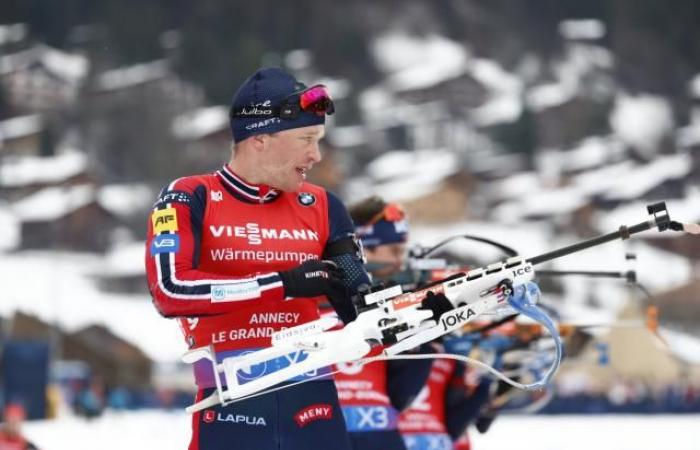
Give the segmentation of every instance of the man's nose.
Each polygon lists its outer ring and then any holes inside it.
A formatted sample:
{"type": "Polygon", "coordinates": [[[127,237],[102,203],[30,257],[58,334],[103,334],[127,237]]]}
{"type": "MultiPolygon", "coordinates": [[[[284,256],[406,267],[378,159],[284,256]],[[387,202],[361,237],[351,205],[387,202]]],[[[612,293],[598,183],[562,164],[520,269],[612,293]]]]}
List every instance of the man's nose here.
{"type": "Polygon", "coordinates": [[[308,155],[310,160],[314,162],[315,163],[319,163],[322,159],[322,155],[320,150],[320,146],[318,144],[314,144],[308,155]]]}

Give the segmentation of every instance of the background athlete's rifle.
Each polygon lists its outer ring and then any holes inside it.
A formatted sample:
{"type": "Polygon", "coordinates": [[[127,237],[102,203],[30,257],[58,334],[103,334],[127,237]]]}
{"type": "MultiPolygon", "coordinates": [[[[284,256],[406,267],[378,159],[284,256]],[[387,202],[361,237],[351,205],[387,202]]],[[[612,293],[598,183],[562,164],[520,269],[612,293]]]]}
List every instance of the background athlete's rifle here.
{"type": "Polygon", "coordinates": [[[296,376],[341,362],[357,360],[367,355],[375,342],[385,345],[384,356],[391,357],[459,329],[485,312],[492,311],[508,304],[516,310],[542,323],[558,343],[556,362],[548,372],[544,381],[548,381],[556,369],[561,353],[557,330],[549,317],[535,306],[527,283],[534,278],[534,265],[618,239],[628,239],[631,235],[656,227],[661,231],[668,229],[671,222],[663,202],[647,207],[650,217],[647,221],[629,227],[623,226],[617,231],[527,259],[515,257],[441,281],[412,292],[402,292],[400,285],[360,295],[357,300],[358,318],[340,330],[329,330],[334,324],[326,318],[274,333],[271,347],[240,356],[225,358],[219,363],[212,346],[192,350],[183,357],[189,364],[205,357],[211,362],[218,390],[211,396],[189,407],[188,412],[197,411],[218,403],[226,404],[266,392],[271,387],[287,381],[296,376]],[[292,355],[297,355],[286,367],[242,384],[238,374],[252,365],[292,355]],[[225,384],[221,382],[220,374],[224,376],[225,384]],[[512,295],[517,288],[520,295],[512,295]]]}

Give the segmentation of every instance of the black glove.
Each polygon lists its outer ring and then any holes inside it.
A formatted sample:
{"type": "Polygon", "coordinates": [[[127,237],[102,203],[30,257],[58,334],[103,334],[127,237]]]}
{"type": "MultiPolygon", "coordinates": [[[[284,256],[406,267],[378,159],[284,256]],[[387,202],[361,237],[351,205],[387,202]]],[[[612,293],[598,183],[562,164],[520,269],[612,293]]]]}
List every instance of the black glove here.
{"type": "Polygon", "coordinates": [[[279,272],[285,291],[285,295],[289,297],[313,297],[321,295],[325,295],[343,323],[348,323],[356,317],[357,313],[350,299],[350,292],[343,280],[343,271],[332,261],[309,260],[294,269],[279,272]]]}
{"type": "Polygon", "coordinates": [[[343,280],[343,272],[336,264],[330,261],[308,260],[299,266],[289,270],[279,272],[284,288],[286,297],[314,297],[322,295],[332,295],[345,288],[343,280]]]}

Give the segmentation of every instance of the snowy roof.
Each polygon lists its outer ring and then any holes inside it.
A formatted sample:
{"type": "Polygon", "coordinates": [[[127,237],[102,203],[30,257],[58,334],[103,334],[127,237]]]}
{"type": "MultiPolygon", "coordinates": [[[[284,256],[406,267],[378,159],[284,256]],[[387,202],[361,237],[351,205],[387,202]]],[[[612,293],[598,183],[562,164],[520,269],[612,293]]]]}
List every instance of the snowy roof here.
{"type": "Polygon", "coordinates": [[[676,130],[676,144],[680,147],[691,147],[700,144],[700,107],[694,107],[691,112],[691,120],[689,124],[676,130]]]}
{"type": "Polygon", "coordinates": [[[672,107],[665,98],[646,94],[644,95],[633,96],[622,94],[616,98],[615,106],[610,117],[610,123],[615,133],[625,142],[650,156],[656,152],[657,146],[663,137],[670,133],[674,126],[672,107]]]}
{"type": "Polygon", "coordinates": [[[700,144],[700,123],[691,123],[690,125],[677,129],[676,143],[679,147],[684,148],[691,147],[700,144]]]}
{"type": "Polygon", "coordinates": [[[564,20],[559,23],[559,32],[563,38],[573,40],[594,40],[601,39],[606,34],[606,28],[604,23],[597,19],[571,19],[567,20],[564,20]]]}
{"type": "Polygon", "coordinates": [[[132,242],[119,245],[112,249],[105,257],[104,264],[100,265],[97,274],[100,275],[125,276],[132,276],[145,275],[144,257],[145,253],[145,242],[132,242]]]}
{"type": "Polygon", "coordinates": [[[337,147],[348,147],[361,145],[367,143],[367,137],[365,128],[360,125],[355,125],[351,126],[336,126],[328,130],[327,139],[331,144],[337,147]]]}
{"type": "Polygon", "coordinates": [[[440,121],[445,122],[450,120],[443,100],[430,101],[416,104],[392,98],[388,91],[373,88],[364,92],[360,99],[360,103],[363,110],[363,118],[367,127],[371,129],[379,129],[399,125],[411,124],[415,126],[419,126],[440,121]]]}
{"type": "Polygon", "coordinates": [[[602,165],[623,156],[625,150],[618,139],[614,137],[608,137],[592,136],[584,139],[572,149],[564,151],[553,151],[541,152],[536,155],[538,165],[542,166],[546,172],[554,170],[556,173],[577,171],[602,165]]]}
{"type": "Polygon", "coordinates": [[[0,203],[0,252],[14,249],[20,244],[20,226],[19,222],[9,206],[3,203],[0,203]]]}
{"type": "Polygon", "coordinates": [[[373,86],[360,92],[358,96],[358,104],[362,110],[367,112],[368,114],[372,114],[373,112],[387,108],[392,105],[392,95],[387,88],[380,86],[373,86]]]}
{"type": "Polygon", "coordinates": [[[492,209],[491,215],[493,219],[507,223],[516,223],[525,218],[542,217],[553,215],[561,215],[571,213],[588,203],[592,195],[608,190],[612,190],[634,166],[629,160],[617,164],[605,166],[594,170],[589,170],[571,178],[568,185],[560,187],[547,186],[535,173],[527,173],[516,176],[512,176],[492,184],[487,190],[493,199],[510,199],[499,205],[492,209]]]}
{"type": "Polygon", "coordinates": [[[376,38],[370,46],[378,68],[388,75],[387,83],[396,90],[416,89],[434,85],[446,80],[454,78],[466,72],[467,54],[463,46],[456,42],[436,34],[420,37],[404,32],[390,32],[376,38]]]}
{"type": "Polygon", "coordinates": [[[581,76],[596,69],[611,69],[614,64],[614,55],[610,50],[602,46],[585,43],[569,43],[567,46],[566,57],[556,68],[560,79],[565,80],[581,76]]]}
{"type": "Polygon", "coordinates": [[[179,139],[186,140],[196,140],[217,132],[228,129],[229,125],[228,108],[224,106],[212,106],[197,109],[187,112],[176,117],[173,121],[171,129],[174,136],[179,139]]]}
{"type": "Polygon", "coordinates": [[[0,56],[0,74],[14,72],[19,70],[26,69],[37,63],[43,67],[53,75],[69,83],[75,84],[81,81],[87,74],[89,67],[89,62],[87,58],[81,55],[68,53],[39,43],[30,49],[7,55],[0,56]]]}
{"type": "MultiPolygon", "coordinates": [[[[472,58],[462,44],[436,34],[419,37],[403,32],[393,32],[382,35],[373,42],[373,52],[378,65],[387,75],[383,88],[390,92],[398,92],[428,88],[467,74],[489,91],[489,96],[485,103],[471,112],[471,118],[479,126],[487,126],[505,122],[514,122],[520,115],[522,110],[521,93],[523,87],[519,78],[506,71],[497,63],[491,60],[472,58]]],[[[382,95],[381,91],[369,90],[364,93],[366,98],[361,98],[361,104],[366,111],[376,111],[377,101],[383,109],[390,103],[388,92],[382,95]]],[[[392,112],[401,106],[392,104],[392,112]]]]}
{"type": "Polygon", "coordinates": [[[285,66],[294,71],[298,71],[306,69],[310,67],[313,61],[313,54],[311,50],[307,49],[294,49],[287,52],[284,56],[284,60],[285,66]]]}
{"type": "Polygon", "coordinates": [[[438,178],[454,172],[457,161],[455,154],[449,151],[435,150],[403,151],[392,151],[384,153],[369,163],[366,168],[367,174],[377,181],[407,177],[418,172],[428,172],[434,174],[438,178]]]}
{"type": "Polygon", "coordinates": [[[511,123],[520,117],[523,107],[522,98],[523,83],[518,77],[506,71],[496,62],[485,59],[475,59],[469,62],[469,72],[476,80],[489,89],[489,97],[485,103],[471,111],[472,119],[478,126],[487,126],[499,123],[511,123]]]}
{"type": "Polygon", "coordinates": [[[497,91],[518,92],[522,89],[523,85],[521,80],[513,74],[505,70],[501,65],[494,61],[488,59],[476,58],[469,61],[470,74],[483,85],[491,90],[497,91]]]}
{"type": "Polygon", "coordinates": [[[107,210],[118,216],[127,217],[136,213],[140,213],[148,209],[152,204],[155,198],[155,194],[151,188],[145,184],[120,184],[118,185],[108,185],[101,187],[97,193],[97,199],[100,205],[107,210]]]}
{"type": "Polygon", "coordinates": [[[495,207],[491,213],[491,217],[495,220],[505,223],[516,223],[525,218],[533,218],[567,214],[573,212],[588,203],[588,196],[578,188],[574,187],[565,187],[557,189],[543,189],[532,192],[527,192],[517,200],[510,201],[495,207]]]}
{"type": "Polygon", "coordinates": [[[55,74],[59,74],[63,79],[76,82],[84,78],[87,73],[89,66],[89,60],[85,57],[81,55],[71,54],[55,49],[49,47],[45,47],[42,57],[42,61],[51,72],[55,74]]]}
{"type": "Polygon", "coordinates": [[[526,102],[533,111],[540,111],[561,105],[575,98],[579,94],[581,80],[583,76],[597,69],[609,69],[613,64],[613,57],[609,50],[599,46],[584,44],[568,44],[563,58],[554,64],[554,71],[556,75],[557,81],[552,83],[536,86],[527,91],[526,102]]]}
{"type": "MultiPolygon", "coordinates": [[[[402,151],[391,151],[383,154],[368,164],[365,172],[369,178],[364,181],[364,193],[355,192],[355,197],[379,193],[388,201],[404,201],[424,196],[438,189],[445,178],[457,172],[460,166],[456,155],[452,151],[436,150],[402,151]]],[[[363,190],[356,187],[357,192],[363,190]]]]}
{"type": "Polygon", "coordinates": [[[615,183],[605,195],[606,199],[627,200],[632,200],[638,198],[651,190],[660,184],[668,180],[683,178],[692,171],[692,159],[690,155],[683,154],[659,157],[647,164],[639,166],[632,170],[623,177],[616,178],[615,183]]]}
{"type": "Polygon", "coordinates": [[[20,138],[38,133],[42,130],[42,123],[41,116],[37,114],[33,114],[29,115],[19,116],[0,121],[0,142],[20,138]]]}
{"type": "Polygon", "coordinates": [[[521,171],[526,170],[526,157],[520,153],[501,151],[493,146],[493,143],[486,138],[480,141],[484,144],[481,150],[474,149],[464,155],[465,162],[464,167],[468,168],[468,171],[473,174],[488,174],[488,176],[496,176],[501,177],[510,175],[521,171]]]}
{"type": "MultiPolygon", "coordinates": [[[[103,264],[102,256],[56,252],[21,252],[0,257],[0,271],[3,275],[3,291],[0,306],[0,315],[7,317],[16,311],[32,314],[47,322],[54,323],[69,332],[94,324],[107,326],[112,332],[141,349],[151,358],[160,361],[176,361],[187,348],[174,320],[163,319],[153,306],[146,291],[143,295],[120,295],[104,293],[98,290],[90,275],[95,268],[103,264]]],[[[143,266],[143,258],[138,265],[143,266]]]]}
{"type": "Polygon", "coordinates": [[[606,165],[597,169],[585,171],[572,177],[570,181],[572,186],[576,186],[588,195],[592,195],[608,191],[614,192],[617,185],[625,182],[627,176],[635,170],[636,165],[631,160],[625,160],[618,163],[606,165]]]}
{"type": "Polygon", "coordinates": [[[0,55],[0,74],[6,74],[14,72],[21,69],[29,67],[33,60],[35,52],[30,49],[28,50],[24,50],[16,53],[0,55]]]}
{"type": "Polygon", "coordinates": [[[139,64],[106,71],[98,75],[96,82],[97,88],[103,90],[113,90],[126,88],[163,78],[168,74],[168,66],[166,60],[158,60],[139,64]]]}
{"type": "Polygon", "coordinates": [[[456,78],[466,73],[467,69],[466,63],[456,64],[448,59],[443,62],[434,65],[430,64],[423,64],[404,69],[388,76],[385,82],[394,92],[398,92],[428,88],[448,80],[456,78]]]}
{"type": "Polygon", "coordinates": [[[522,100],[516,95],[505,94],[496,95],[482,105],[471,110],[471,117],[474,123],[478,126],[490,126],[503,123],[511,123],[517,120],[521,115],[523,108],[522,100]]]}
{"type": "Polygon", "coordinates": [[[535,86],[528,91],[526,97],[527,106],[534,111],[540,111],[564,104],[576,96],[576,87],[570,83],[550,83],[541,85],[535,86]]]}
{"type": "Polygon", "coordinates": [[[419,175],[419,177],[414,179],[406,178],[402,178],[375,184],[372,187],[370,193],[380,195],[386,200],[399,202],[412,200],[429,195],[439,190],[442,185],[442,179],[423,175],[419,175]]]}
{"type": "Polygon", "coordinates": [[[50,187],[39,191],[14,203],[12,209],[19,219],[24,222],[44,222],[59,219],[72,212],[89,204],[95,200],[95,188],[91,185],[76,185],[78,186],[58,187],[50,187]]]}
{"type": "MultiPolygon", "coordinates": [[[[601,212],[594,217],[594,222],[599,230],[612,230],[617,228],[623,224],[629,224],[638,223],[646,219],[646,208],[647,202],[639,200],[638,201],[628,202],[611,211],[601,212]]],[[[700,222],[700,189],[696,187],[688,188],[683,199],[674,199],[666,201],[667,208],[672,219],[683,223],[694,222],[700,222]]],[[[656,238],[673,238],[678,236],[676,233],[658,233],[653,236],[656,238]]]]}
{"type": "Polygon", "coordinates": [[[0,185],[7,187],[16,187],[47,183],[54,183],[66,180],[72,177],[85,172],[87,167],[87,157],[83,152],[72,151],[52,156],[41,157],[27,156],[11,161],[6,159],[0,167],[0,185]]]}
{"type": "MultiPolygon", "coordinates": [[[[512,200],[497,206],[492,211],[491,218],[508,223],[515,222],[527,217],[538,217],[571,213],[588,202],[593,195],[603,194],[606,199],[631,200],[638,198],[666,180],[681,178],[688,174],[692,167],[690,156],[683,154],[660,157],[647,164],[635,164],[630,161],[624,161],[579,174],[571,178],[567,187],[549,188],[539,185],[533,180],[524,180],[531,188],[526,190],[509,189],[504,192],[511,192],[512,200]]],[[[500,190],[505,189],[496,184],[496,189],[500,190]]]]}
{"type": "Polygon", "coordinates": [[[698,74],[694,76],[690,82],[690,93],[693,98],[700,99],[700,74],[698,74]]]}
{"type": "Polygon", "coordinates": [[[523,196],[526,192],[530,192],[540,188],[540,178],[536,172],[519,172],[508,176],[500,180],[494,181],[487,185],[486,189],[489,193],[489,197],[495,199],[502,199],[523,196]]]}
{"type": "Polygon", "coordinates": [[[26,37],[27,33],[27,28],[26,24],[22,23],[16,23],[12,24],[0,25],[0,45],[3,45],[7,43],[20,42],[26,37]]]}

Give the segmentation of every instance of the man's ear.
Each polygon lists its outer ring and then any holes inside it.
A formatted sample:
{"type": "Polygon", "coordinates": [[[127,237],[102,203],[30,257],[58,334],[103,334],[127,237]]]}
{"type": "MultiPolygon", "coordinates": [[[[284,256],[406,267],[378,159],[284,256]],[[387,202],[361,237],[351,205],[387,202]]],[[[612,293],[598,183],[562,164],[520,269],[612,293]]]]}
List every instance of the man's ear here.
{"type": "Polygon", "coordinates": [[[253,146],[256,150],[264,150],[269,145],[268,140],[269,142],[269,135],[267,134],[256,134],[258,135],[254,135],[250,138],[253,146]]]}

